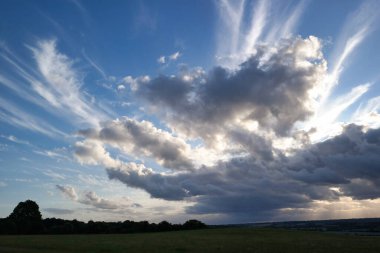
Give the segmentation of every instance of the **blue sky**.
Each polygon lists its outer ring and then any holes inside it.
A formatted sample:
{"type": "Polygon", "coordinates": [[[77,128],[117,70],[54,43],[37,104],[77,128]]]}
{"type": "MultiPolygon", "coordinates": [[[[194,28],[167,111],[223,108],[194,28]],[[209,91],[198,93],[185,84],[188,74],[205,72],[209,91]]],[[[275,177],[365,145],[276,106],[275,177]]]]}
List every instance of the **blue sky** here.
{"type": "Polygon", "coordinates": [[[38,201],[44,217],[89,220],[138,220],[182,222],[195,217],[210,223],[248,222],[274,220],[374,217],[380,204],[380,160],[377,155],[380,148],[380,98],[379,77],[380,55],[377,48],[380,43],[378,1],[162,1],[16,1],[0,2],[0,217],[6,217],[18,202],[28,199],[38,201]]]}

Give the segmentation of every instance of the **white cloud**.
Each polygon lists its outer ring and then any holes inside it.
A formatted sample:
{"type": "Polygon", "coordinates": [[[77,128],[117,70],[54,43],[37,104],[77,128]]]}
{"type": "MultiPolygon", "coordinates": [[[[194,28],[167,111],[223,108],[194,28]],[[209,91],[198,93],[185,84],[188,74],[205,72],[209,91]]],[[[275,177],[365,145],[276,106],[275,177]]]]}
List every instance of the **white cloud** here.
{"type": "Polygon", "coordinates": [[[121,91],[125,90],[126,87],[123,85],[121,84],[117,86],[117,88],[120,92],[121,91]]]}
{"type": "MultiPolygon", "coordinates": [[[[319,97],[322,93],[329,67],[322,52],[322,41],[314,36],[305,38],[297,37],[283,38],[281,42],[261,43],[249,57],[232,70],[224,67],[215,67],[207,73],[192,71],[182,68],[177,75],[162,75],[148,79],[143,85],[134,78],[127,78],[130,83],[136,82],[133,91],[139,101],[159,122],[140,121],[126,117],[105,123],[99,128],[80,130],[79,135],[85,139],[77,143],[75,155],[80,162],[104,166],[109,178],[123,183],[129,187],[142,189],[152,197],[165,200],[186,201],[191,204],[184,210],[189,214],[214,214],[245,221],[254,219],[261,220],[286,214],[287,210],[298,212],[310,208],[319,208],[314,204],[320,201],[331,203],[345,197],[364,199],[376,199],[380,197],[380,188],[377,182],[380,175],[375,169],[380,163],[377,153],[380,149],[379,129],[370,129],[360,126],[337,122],[339,116],[369,90],[370,84],[359,85],[326,104],[326,111],[320,111],[319,97]],[[330,133],[336,131],[324,141],[312,139],[315,133],[330,133]],[[213,163],[196,163],[205,158],[198,154],[201,149],[204,156],[213,157],[213,163]],[[119,154],[127,154],[127,161],[120,160],[119,154]],[[317,112],[317,123],[309,120],[317,112]],[[305,130],[301,125],[310,123],[310,129],[305,130]],[[336,123],[340,131],[332,129],[336,123]]],[[[362,107],[367,114],[378,109],[378,100],[362,107]]]]}
{"type": "Polygon", "coordinates": [[[157,60],[157,62],[161,64],[165,64],[166,62],[166,57],[164,56],[160,56],[157,60]]]}
{"type": "Polygon", "coordinates": [[[332,54],[333,56],[331,61],[332,65],[330,73],[326,80],[325,87],[323,87],[323,95],[321,98],[321,103],[324,103],[331,93],[335,86],[338,85],[341,74],[342,74],[347,61],[354,52],[357,47],[360,46],[373,29],[372,27],[375,21],[379,18],[379,14],[376,10],[380,7],[379,2],[373,1],[367,1],[360,5],[358,9],[348,17],[346,22],[336,42],[334,50],[332,54]]]}
{"type": "Polygon", "coordinates": [[[169,56],[169,59],[174,61],[178,59],[181,55],[179,51],[178,51],[174,53],[169,56]]]}
{"type": "Polygon", "coordinates": [[[0,135],[0,137],[4,138],[15,143],[27,145],[31,145],[30,144],[28,141],[18,139],[18,138],[12,135],[7,136],[3,135],[0,135]]]}
{"type": "Polygon", "coordinates": [[[112,200],[103,198],[98,196],[95,192],[91,191],[84,191],[79,197],[74,187],[70,186],[66,186],[56,185],[57,189],[59,190],[70,199],[78,203],[90,206],[100,209],[113,210],[118,209],[126,211],[130,208],[135,208],[137,203],[129,203],[129,200],[125,198],[112,200]]]}
{"type": "Polygon", "coordinates": [[[55,138],[61,137],[65,137],[68,135],[63,132],[52,126],[44,120],[40,118],[27,113],[22,109],[10,102],[4,99],[0,98],[0,120],[9,124],[15,125],[15,126],[27,129],[31,131],[38,132],[45,135],[55,138]]]}
{"type": "Polygon", "coordinates": [[[292,8],[288,3],[278,1],[262,0],[256,1],[253,7],[251,2],[243,0],[235,1],[230,1],[224,0],[215,2],[218,10],[221,23],[218,25],[219,29],[217,39],[217,52],[216,56],[219,64],[232,69],[238,68],[239,64],[247,59],[255,53],[256,49],[262,42],[267,43],[272,43],[284,38],[288,38],[294,35],[300,18],[303,13],[308,1],[301,1],[292,8]]]}
{"type": "Polygon", "coordinates": [[[66,179],[65,175],[52,171],[54,170],[47,169],[46,170],[42,170],[42,173],[47,176],[53,179],[54,180],[62,180],[66,179]]]}
{"type": "Polygon", "coordinates": [[[158,63],[163,65],[166,66],[170,64],[170,62],[176,61],[182,54],[178,51],[170,55],[166,56],[160,56],[157,60],[158,63]]]}
{"type": "Polygon", "coordinates": [[[81,91],[82,82],[73,66],[73,62],[65,55],[57,51],[56,43],[53,39],[48,41],[39,41],[38,46],[36,47],[30,47],[36,60],[38,68],[44,79],[42,82],[36,82],[32,83],[33,89],[48,102],[53,106],[64,111],[70,113],[83,123],[91,124],[93,126],[98,126],[100,121],[107,119],[106,115],[87,101],[87,100],[81,91]]]}
{"type": "Polygon", "coordinates": [[[56,185],[57,189],[61,191],[64,195],[73,200],[78,200],[78,196],[75,189],[71,186],[65,185],[67,186],[60,185],[56,185]]]}

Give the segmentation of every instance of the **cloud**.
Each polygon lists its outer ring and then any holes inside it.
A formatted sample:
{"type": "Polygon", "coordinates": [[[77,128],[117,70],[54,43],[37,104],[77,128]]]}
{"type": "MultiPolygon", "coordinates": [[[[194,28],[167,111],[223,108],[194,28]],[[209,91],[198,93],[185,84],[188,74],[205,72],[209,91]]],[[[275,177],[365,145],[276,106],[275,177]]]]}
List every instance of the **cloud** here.
{"type": "Polygon", "coordinates": [[[99,121],[107,119],[107,116],[99,110],[94,108],[86,99],[80,90],[82,83],[78,75],[73,67],[73,62],[65,55],[57,51],[56,45],[56,41],[52,40],[45,41],[39,41],[37,47],[30,47],[36,60],[38,68],[44,79],[43,82],[33,82],[32,85],[33,89],[42,97],[54,107],[61,109],[72,114],[81,121],[95,126],[99,125],[99,121]]]}
{"type": "Polygon", "coordinates": [[[97,165],[101,165],[109,167],[115,167],[119,166],[119,162],[111,158],[109,154],[101,144],[100,142],[94,141],[84,141],[82,142],[77,142],[75,145],[75,154],[74,154],[77,160],[81,163],[86,164],[97,165]]]}
{"type": "Polygon", "coordinates": [[[178,51],[169,56],[169,59],[174,61],[178,59],[181,55],[182,54],[178,51]]]}
{"type": "Polygon", "coordinates": [[[161,64],[165,64],[165,66],[167,66],[172,62],[177,60],[182,54],[178,51],[170,55],[164,56],[164,55],[159,57],[157,60],[158,63],[161,64]]]}
{"type": "MultiPolygon", "coordinates": [[[[125,117],[124,117],[119,120],[110,121],[103,126],[100,130],[90,129],[78,131],[78,134],[83,135],[88,140],[100,141],[103,145],[107,144],[124,151],[126,153],[142,157],[142,156],[155,158],[158,163],[167,168],[179,170],[190,170],[193,166],[191,162],[187,157],[190,148],[182,139],[174,137],[168,133],[157,128],[150,122],[144,121],[139,122],[135,120],[125,117]]],[[[76,145],[83,148],[81,149],[77,149],[76,155],[81,158],[85,157],[81,152],[84,148],[82,144],[76,145]]]]}
{"type": "Polygon", "coordinates": [[[0,98],[0,120],[5,121],[9,124],[36,132],[55,138],[64,138],[68,136],[53,124],[47,122],[34,112],[43,109],[42,113],[48,112],[50,117],[58,119],[73,125],[97,126],[100,121],[108,119],[109,110],[92,99],[82,90],[83,80],[80,73],[74,66],[74,61],[67,56],[58,51],[56,40],[38,40],[36,45],[27,45],[33,57],[34,64],[24,64],[29,59],[21,59],[9,49],[3,46],[0,47],[0,59],[4,64],[5,68],[5,72],[0,75],[0,83],[8,89],[22,101],[21,106],[16,105],[4,98],[0,98]]]}
{"type": "Polygon", "coordinates": [[[117,86],[117,90],[122,91],[126,89],[127,88],[123,85],[121,84],[117,86]]]}
{"type": "Polygon", "coordinates": [[[78,196],[74,188],[70,186],[55,185],[57,186],[55,187],[59,190],[66,196],[72,200],[78,200],[78,196]]]}
{"type": "Polygon", "coordinates": [[[87,61],[101,76],[104,80],[105,80],[109,79],[107,78],[107,74],[105,72],[99,65],[94,62],[94,60],[89,57],[83,49],[82,53],[85,60],[87,60],[87,61]]]}
{"type": "Polygon", "coordinates": [[[74,213],[74,211],[69,209],[55,208],[44,208],[43,211],[50,213],[54,215],[65,215],[74,213]]]}
{"type": "MultiPolygon", "coordinates": [[[[234,70],[222,67],[216,67],[208,72],[183,69],[175,76],[161,75],[143,82],[131,77],[135,85],[134,92],[148,111],[158,117],[165,127],[161,129],[149,121],[140,121],[126,117],[111,121],[104,122],[100,128],[91,128],[78,131],[81,141],[77,142],[75,156],[81,163],[103,165],[110,179],[119,181],[130,187],[145,190],[151,197],[173,201],[187,201],[193,204],[185,208],[186,213],[200,215],[221,215],[232,221],[250,221],[270,219],[274,217],[285,217],[290,209],[300,213],[327,202],[338,202],[345,198],[364,200],[379,198],[380,174],[376,169],[380,164],[378,157],[380,142],[379,130],[353,124],[339,125],[343,129],[324,141],[312,142],[310,137],[316,130],[304,131],[299,125],[310,120],[316,110],[314,106],[319,94],[314,91],[322,86],[328,72],[327,63],[322,54],[322,43],[318,38],[311,36],[307,38],[295,37],[281,40],[281,42],[257,46],[254,54],[234,70]],[[131,156],[140,162],[149,157],[166,170],[162,172],[143,163],[126,161],[112,157],[119,152],[131,156]],[[194,155],[201,149],[206,155],[217,154],[212,164],[196,163],[200,156],[194,155]],[[110,147],[113,151],[112,155],[107,151],[110,147]]],[[[332,122],[371,87],[368,83],[356,87],[330,104],[332,122]]],[[[368,106],[367,112],[374,106],[368,106]]]]}
{"type": "Polygon", "coordinates": [[[115,201],[106,199],[98,196],[95,192],[91,191],[87,191],[83,192],[79,197],[74,187],[70,186],[68,186],[56,185],[57,189],[59,190],[70,199],[76,202],[86,205],[94,207],[100,209],[111,209],[109,210],[118,209],[122,209],[136,206],[136,203],[130,204],[119,201],[115,201]]]}
{"type": "Polygon", "coordinates": [[[309,1],[301,1],[297,4],[281,2],[275,2],[268,0],[255,1],[254,4],[250,1],[241,0],[237,1],[231,1],[224,0],[215,2],[218,12],[220,21],[217,39],[217,56],[218,63],[225,67],[233,69],[238,68],[240,63],[248,59],[256,51],[256,47],[262,43],[272,43],[285,38],[289,38],[295,34],[295,30],[304,11],[309,1]]]}
{"type": "Polygon", "coordinates": [[[376,169],[380,164],[380,160],[377,155],[380,150],[380,129],[374,129],[365,130],[362,126],[352,124],[345,127],[343,132],[339,135],[320,143],[318,143],[298,152],[289,163],[290,170],[297,171],[293,176],[302,181],[322,185],[335,185],[340,187],[340,192],[345,196],[349,196],[355,199],[376,198],[380,197],[380,187],[380,172],[376,169]]]}
{"type": "MultiPolygon", "coordinates": [[[[150,77],[145,75],[146,76],[142,76],[135,78],[134,78],[131,76],[127,76],[123,78],[123,83],[129,86],[132,91],[135,91],[138,87],[138,83],[143,84],[150,81],[150,77]]],[[[123,86],[125,87],[124,84],[123,86]]]]}
{"type": "Polygon", "coordinates": [[[97,208],[104,209],[116,209],[120,208],[120,204],[117,203],[100,197],[96,195],[97,194],[91,191],[89,191],[85,193],[81,200],[79,200],[80,203],[93,206],[97,208]]]}
{"type": "Polygon", "coordinates": [[[23,111],[23,109],[11,102],[7,100],[0,98],[0,120],[9,124],[35,132],[54,138],[59,138],[66,137],[67,135],[44,120],[39,117],[37,117],[23,111]]]}
{"type": "Polygon", "coordinates": [[[321,101],[325,101],[330,95],[332,91],[339,82],[340,77],[343,72],[347,60],[354,52],[356,48],[360,46],[373,29],[373,25],[380,15],[375,10],[380,7],[379,3],[376,1],[364,1],[357,9],[357,10],[349,15],[338,37],[334,50],[332,54],[333,56],[331,60],[332,66],[329,75],[323,88],[324,92],[321,101]]]}
{"type": "Polygon", "coordinates": [[[305,39],[298,38],[285,40],[274,47],[262,45],[253,56],[243,63],[238,70],[232,72],[222,67],[216,67],[200,82],[194,81],[189,83],[179,77],[161,76],[152,79],[143,85],[138,86],[137,94],[152,105],[151,109],[163,115],[169,123],[169,126],[177,132],[207,139],[207,135],[218,134],[230,125],[238,121],[249,122],[257,122],[262,129],[272,130],[279,135],[285,135],[289,133],[295,123],[307,119],[312,113],[311,103],[314,101],[309,92],[323,80],[326,70],[326,65],[321,52],[321,42],[313,36],[305,39]]]}
{"type": "Polygon", "coordinates": [[[12,135],[7,136],[3,135],[0,135],[0,137],[4,138],[10,141],[18,144],[31,145],[28,141],[23,140],[19,139],[16,137],[12,135]]]}
{"type": "Polygon", "coordinates": [[[47,170],[43,170],[42,173],[47,176],[53,179],[54,180],[64,180],[66,178],[65,175],[55,172],[49,169],[45,169],[47,170]]]}
{"type": "Polygon", "coordinates": [[[157,62],[161,64],[165,64],[166,62],[166,57],[164,56],[160,56],[157,60],[157,62]]]}
{"type": "MultiPolygon", "coordinates": [[[[365,205],[365,201],[377,201],[380,197],[380,179],[379,166],[380,130],[375,127],[378,122],[378,99],[374,98],[357,110],[354,123],[365,122],[361,125],[338,122],[340,115],[357,102],[371,87],[371,83],[358,84],[348,92],[334,99],[324,100],[325,95],[331,90],[326,86],[336,68],[341,69],[345,60],[363,40],[370,29],[370,22],[358,23],[351,35],[343,38],[344,44],[339,61],[329,69],[322,48],[323,42],[313,35],[305,38],[293,35],[307,2],[293,3],[284,8],[285,4],[274,5],[267,1],[258,1],[254,13],[244,10],[248,3],[244,1],[218,1],[218,8],[223,15],[224,29],[230,36],[225,40],[220,40],[217,51],[231,63],[215,67],[206,72],[200,68],[190,68],[182,64],[177,74],[152,77],[124,77],[123,85],[130,88],[132,96],[152,121],[134,119],[127,117],[105,121],[99,126],[80,130],[76,133],[80,139],[75,146],[75,157],[80,163],[104,166],[109,179],[121,182],[129,187],[143,190],[153,198],[189,204],[185,207],[186,214],[203,215],[213,215],[237,222],[268,220],[278,217],[290,217],[290,210],[307,218],[304,210],[309,210],[312,218],[313,210],[330,210],[333,202],[340,206],[345,201],[350,204],[357,203],[365,205]],[[367,124],[369,120],[359,118],[365,114],[373,118],[374,125],[367,124]],[[269,22],[268,15],[281,14],[275,21],[269,22]],[[245,23],[246,19],[252,18],[252,22],[245,23]],[[212,157],[208,163],[206,157],[212,157]]],[[[107,202],[92,192],[86,192],[78,202],[102,208],[112,208],[112,204],[107,202]]],[[[161,56],[158,61],[165,64],[180,57],[178,52],[170,56],[161,56]]],[[[354,16],[354,24],[363,15],[354,16]]]]}
{"type": "Polygon", "coordinates": [[[145,4],[143,2],[139,2],[139,5],[136,12],[133,12],[136,14],[134,18],[134,26],[136,31],[139,32],[143,31],[147,33],[152,33],[156,30],[157,24],[157,17],[156,13],[145,4]]]}

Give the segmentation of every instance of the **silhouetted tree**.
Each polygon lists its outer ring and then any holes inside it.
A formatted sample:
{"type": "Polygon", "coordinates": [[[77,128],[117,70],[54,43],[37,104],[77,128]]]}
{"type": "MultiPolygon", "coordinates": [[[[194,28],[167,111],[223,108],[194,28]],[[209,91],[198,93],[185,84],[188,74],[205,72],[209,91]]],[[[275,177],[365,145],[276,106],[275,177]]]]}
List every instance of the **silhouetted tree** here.
{"type": "Polygon", "coordinates": [[[39,210],[37,203],[31,200],[27,200],[19,203],[14,209],[13,212],[9,215],[7,219],[11,222],[15,223],[17,227],[17,233],[22,234],[31,234],[42,233],[43,229],[42,216],[39,210]]]}
{"type": "Polygon", "coordinates": [[[184,229],[200,229],[208,227],[203,222],[193,219],[191,220],[189,220],[184,223],[183,226],[184,229]]]}
{"type": "Polygon", "coordinates": [[[6,218],[7,219],[1,219],[0,222],[0,234],[16,234],[17,232],[17,226],[15,222],[11,220],[6,218]]]}
{"type": "Polygon", "coordinates": [[[23,202],[21,202],[15,207],[13,211],[8,217],[10,219],[17,220],[21,219],[34,220],[41,221],[42,217],[42,216],[39,210],[39,207],[36,202],[35,202],[31,200],[27,200],[23,202]]]}
{"type": "Polygon", "coordinates": [[[158,225],[158,230],[161,231],[170,231],[172,227],[172,225],[168,222],[164,220],[165,221],[161,221],[158,225]]]}
{"type": "Polygon", "coordinates": [[[146,221],[140,221],[138,222],[127,220],[123,222],[113,222],[93,221],[91,220],[87,223],[75,220],[67,220],[56,218],[48,218],[43,220],[38,206],[36,202],[29,200],[19,203],[8,217],[4,219],[0,219],[0,234],[34,234],[39,233],[54,234],[91,233],[89,234],[122,233],[135,233],[148,232],[171,231],[189,229],[207,228],[205,224],[196,220],[190,220],[183,224],[172,224],[166,221],[163,221],[157,224],[146,221]]]}

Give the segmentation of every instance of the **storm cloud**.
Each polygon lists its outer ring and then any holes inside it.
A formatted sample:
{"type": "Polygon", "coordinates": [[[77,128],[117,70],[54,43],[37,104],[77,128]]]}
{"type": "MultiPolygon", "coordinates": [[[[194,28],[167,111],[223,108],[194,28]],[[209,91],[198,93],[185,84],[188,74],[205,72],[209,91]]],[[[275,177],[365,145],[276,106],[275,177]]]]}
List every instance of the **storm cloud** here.
{"type": "Polygon", "coordinates": [[[217,214],[226,216],[235,221],[237,217],[246,221],[265,219],[279,215],[287,210],[306,210],[319,201],[338,201],[345,196],[354,199],[374,199],[380,197],[380,157],[380,130],[357,125],[342,125],[342,131],[333,137],[319,142],[310,142],[310,135],[314,130],[304,130],[297,127],[313,115],[327,77],[327,64],[322,53],[322,43],[318,38],[311,36],[304,39],[299,37],[284,39],[274,44],[260,44],[252,55],[236,69],[216,67],[207,73],[203,71],[183,69],[175,76],[162,75],[155,78],[145,78],[143,82],[136,81],[131,92],[136,94],[141,104],[160,119],[166,129],[160,129],[152,122],[125,117],[104,123],[98,128],[85,129],[78,132],[82,140],[77,142],[75,155],[82,163],[103,165],[110,179],[119,181],[130,187],[145,190],[151,197],[172,201],[184,200],[193,204],[185,209],[188,214],[217,214]],[[149,167],[136,158],[152,158],[165,172],[149,167]],[[125,160],[115,157],[106,150],[111,147],[131,158],[125,160]],[[203,162],[199,150],[216,158],[210,163],[203,162]]]}
{"type": "Polygon", "coordinates": [[[304,120],[313,113],[310,103],[313,98],[311,92],[323,80],[326,69],[326,64],[321,51],[321,43],[318,38],[311,36],[305,39],[299,38],[284,40],[274,47],[264,44],[258,47],[255,54],[246,61],[242,63],[238,69],[233,71],[220,67],[216,67],[207,74],[193,78],[191,73],[181,76],[160,76],[140,85],[137,91],[138,95],[148,101],[154,111],[165,116],[170,127],[177,132],[188,134],[193,137],[212,138],[217,134],[232,126],[237,122],[257,122],[262,129],[273,131],[278,135],[288,135],[295,122],[304,120]]]}

